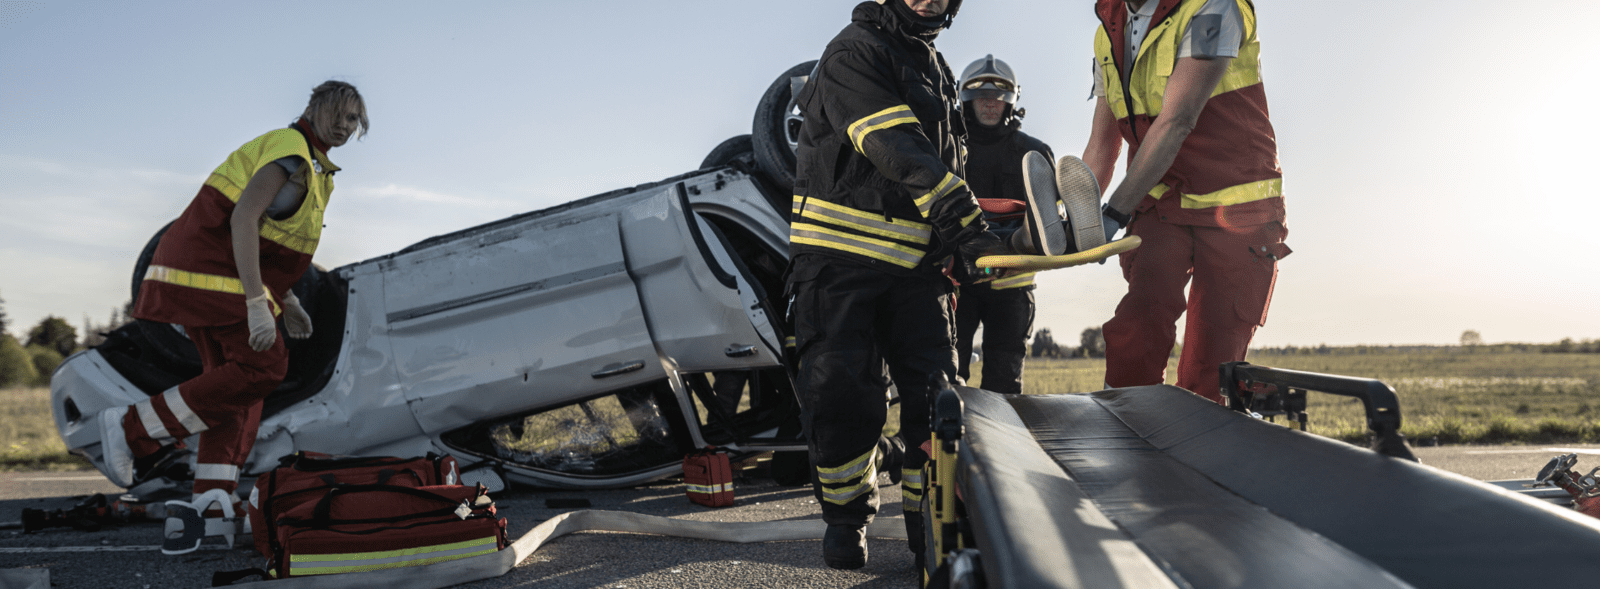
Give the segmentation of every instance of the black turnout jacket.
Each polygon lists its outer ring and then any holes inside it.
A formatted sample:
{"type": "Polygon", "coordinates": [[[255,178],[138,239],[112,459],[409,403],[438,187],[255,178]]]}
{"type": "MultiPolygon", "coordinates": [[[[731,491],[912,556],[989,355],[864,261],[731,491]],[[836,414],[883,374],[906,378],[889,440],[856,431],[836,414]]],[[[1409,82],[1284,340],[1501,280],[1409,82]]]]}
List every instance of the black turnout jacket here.
{"type": "Polygon", "coordinates": [[[797,101],[804,117],[798,146],[795,191],[791,217],[791,259],[803,254],[819,254],[854,261],[892,274],[907,275],[937,267],[961,241],[985,228],[976,202],[963,179],[961,143],[966,129],[959,113],[954,74],[934,47],[892,10],[874,2],[863,2],[854,9],[851,23],[829,43],[797,101]]]}

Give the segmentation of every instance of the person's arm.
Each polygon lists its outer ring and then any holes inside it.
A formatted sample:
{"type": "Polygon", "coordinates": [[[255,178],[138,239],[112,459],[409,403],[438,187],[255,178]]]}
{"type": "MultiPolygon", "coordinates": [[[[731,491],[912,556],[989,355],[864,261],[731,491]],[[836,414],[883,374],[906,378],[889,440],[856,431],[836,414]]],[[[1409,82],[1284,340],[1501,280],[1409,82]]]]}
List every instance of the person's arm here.
{"type": "Polygon", "coordinates": [[[1096,105],[1093,117],[1090,137],[1084,152],[1083,159],[1093,173],[1099,184],[1099,189],[1102,194],[1108,189],[1114,174],[1115,163],[1120,155],[1122,142],[1115,118],[1108,105],[1105,97],[1101,95],[1096,98],[1096,105]]]}
{"type": "MultiPolygon", "coordinates": [[[[1129,165],[1126,177],[1107,201],[1107,205],[1124,214],[1131,213],[1145,195],[1158,184],[1174,161],[1184,141],[1195,126],[1206,103],[1228,68],[1232,58],[1199,59],[1195,58],[1180,58],[1177,62],[1167,84],[1161,113],[1154,121],[1129,165]]],[[[1096,128],[1101,117],[1097,106],[1096,128]]],[[[1086,160],[1094,170],[1095,163],[1089,160],[1086,153],[1086,160]]],[[[1091,138],[1091,148],[1096,143],[1091,138]]],[[[1103,155],[1095,156],[1104,159],[1103,155]]]]}
{"type": "Polygon", "coordinates": [[[288,180],[288,174],[281,166],[269,164],[258,170],[241,193],[230,218],[230,223],[235,264],[247,298],[261,294],[264,288],[261,276],[259,248],[260,224],[268,207],[277,193],[288,180]]]}
{"type": "Polygon", "coordinates": [[[234,257],[246,301],[246,314],[249,331],[248,345],[258,352],[268,350],[276,340],[276,327],[270,307],[269,295],[265,291],[261,275],[259,255],[259,227],[266,210],[277,193],[288,180],[287,173],[278,165],[268,164],[257,171],[240,195],[230,218],[230,224],[234,257]]]}

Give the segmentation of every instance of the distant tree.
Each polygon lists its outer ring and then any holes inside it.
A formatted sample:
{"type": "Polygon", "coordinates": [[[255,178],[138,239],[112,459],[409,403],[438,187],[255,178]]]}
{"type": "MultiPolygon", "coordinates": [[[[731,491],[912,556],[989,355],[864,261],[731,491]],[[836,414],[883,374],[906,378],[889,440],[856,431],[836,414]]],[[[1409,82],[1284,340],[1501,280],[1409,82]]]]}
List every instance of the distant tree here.
{"type": "Polygon", "coordinates": [[[1483,340],[1480,333],[1477,330],[1465,330],[1460,337],[1460,345],[1463,347],[1471,347],[1483,345],[1483,340]]]}
{"type": "Polygon", "coordinates": [[[1033,357],[1057,357],[1060,353],[1059,346],[1054,340],[1049,328],[1042,328],[1035,333],[1033,340],[1031,353],[1033,357]]]}
{"type": "Polygon", "coordinates": [[[86,313],[83,319],[83,347],[90,348],[101,345],[105,340],[105,335],[123,326],[131,321],[131,300],[120,307],[113,307],[110,312],[109,318],[105,324],[95,324],[86,313]]]}
{"type": "Polygon", "coordinates": [[[45,346],[36,345],[25,348],[36,371],[36,377],[31,384],[42,386],[48,386],[51,377],[64,358],[55,349],[45,346]]]}
{"type": "Polygon", "coordinates": [[[1079,355],[1084,357],[1097,358],[1104,357],[1106,347],[1102,327],[1091,327],[1086,329],[1081,333],[1080,342],[1079,355]]]}
{"type": "Polygon", "coordinates": [[[25,346],[41,345],[52,348],[63,356],[69,355],[74,352],[77,347],[77,330],[61,317],[47,316],[29,332],[25,346]]]}
{"type": "Polygon", "coordinates": [[[4,310],[4,299],[0,297],[0,335],[6,334],[9,321],[4,310]]]}
{"type": "Polygon", "coordinates": [[[0,334],[0,388],[31,385],[37,380],[37,371],[30,356],[21,343],[8,334],[0,334]]]}

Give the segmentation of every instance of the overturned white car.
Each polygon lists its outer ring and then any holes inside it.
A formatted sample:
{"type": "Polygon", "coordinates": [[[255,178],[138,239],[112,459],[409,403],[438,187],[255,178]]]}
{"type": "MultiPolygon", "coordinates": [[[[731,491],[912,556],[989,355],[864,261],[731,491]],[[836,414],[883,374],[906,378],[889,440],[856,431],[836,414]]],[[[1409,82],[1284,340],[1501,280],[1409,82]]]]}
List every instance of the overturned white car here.
{"type": "MultiPolygon", "coordinates": [[[[452,454],[462,463],[465,477],[571,489],[625,486],[678,473],[685,453],[711,444],[739,451],[803,451],[796,403],[783,356],[784,327],[776,303],[786,258],[793,141],[788,135],[791,87],[810,66],[804,63],[778,78],[761,101],[753,136],[734,137],[713,150],[700,170],[646,185],[618,190],[425,240],[396,253],[328,270],[310,269],[294,288],[318,328],[308,340],[289,340],[290,366],[286,380],[266,401],[256,446],[244,470],[249,476],[270,470],[280,457],[301,450],[357,455],[452,454]]],[[[66,359],[51,379],[55,422],[68,448],[104,469],[94,415],[106,408],[132,404],[199,374],[200,362],[193,347],[176,326],[139,320],[108,334],[106,343],[66,359]]],[[[185,485],[180,474],[149,480],[131,491],[148,496],[185,485]]],[[[134,270],[134,292],[161,234],[151,239],[134,270]]]]}

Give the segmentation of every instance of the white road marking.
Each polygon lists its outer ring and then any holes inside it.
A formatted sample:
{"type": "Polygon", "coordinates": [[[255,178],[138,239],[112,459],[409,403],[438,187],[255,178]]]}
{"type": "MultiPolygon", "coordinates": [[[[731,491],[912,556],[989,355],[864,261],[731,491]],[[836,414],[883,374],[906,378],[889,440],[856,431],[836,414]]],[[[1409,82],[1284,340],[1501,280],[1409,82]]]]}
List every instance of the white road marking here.
{"type": "MultiPolygon", "coordinates": [[[[143,545],[111,546],[71,546],[49,547],[0,547],[0,554],[56,553],[101,552],[160,551],[161,545],[143,545]]],[[[202,546],[197,550],[204,551],[231,550],[224,546],[202,546]]]]}
{"type": "Polygon", "coordinates": [[[1508,454],[1551,453],[1560,453],[1564,454],[1569,453],[1600,455],[1600,449],[1584,448],[1558,448],[1553,447],[1549,448],[1524,449],[1520,450],[1495,450],[1465,451],[1464,454],[1477,455],[1508,454]]]}
{"type": "Polygon", "coordinates": [[[15,480],[22,482],[47,481],[105,481],[109,482],[104,476],[64,476],[62,477],[23,477],[15,480]]]}

